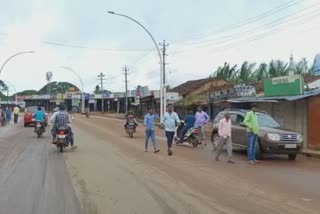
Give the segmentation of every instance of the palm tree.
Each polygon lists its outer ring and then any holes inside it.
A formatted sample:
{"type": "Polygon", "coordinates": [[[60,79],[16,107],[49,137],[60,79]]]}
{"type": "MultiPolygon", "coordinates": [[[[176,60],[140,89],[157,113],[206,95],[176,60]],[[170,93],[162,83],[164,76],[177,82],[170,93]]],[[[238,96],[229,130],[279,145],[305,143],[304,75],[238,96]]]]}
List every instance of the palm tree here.
{"type": "Polygon", "coordinates": [[[256,71],[255,70],[254,76],[257,81],[260,81],[264,79],[269,78],[269,74],[268,65],[267,63],[261,63],[256,71]]]}
{"type": "Polygon", "coordinates": [[[232,67],[231,68],[230,64],[225,62],[224,65],[225,66],[219,66],[218,68],[212,76],[217,78],[220,79],[227,81],[233,81],[235,80],[236,70],[237,65],[235,65],[232,67]]]}
{"type": "Polygon", "coordinates": [[[236,71],[235,80],[238,83],[248,83],[254,80],[253,70],[256,64],[257,63],[250,63],[246,61],[241,65],[241,67],[240,69],[236,71]]]}
{"type": "Polygon", "coordinates": [[[274,77],[284,76],[288,75],[288,63],[286,63],[280,60],[273,60],[269,63],[269,67],[268,74],[269,72],[269,77],[273,78],[274,77]]]}
{"type": "Polygon", "coordinates": [[[307,58],[302,58],[295,66],[295,74],[307,75],[309,71],[309,68],[308,63],[306,59],[307,58]]]}
{"type": "Polygon", "coordinates": [[[0,90],[1,92],[6,91],[8,87],[5,83],[4,81],[0,80],[0,90]]]}

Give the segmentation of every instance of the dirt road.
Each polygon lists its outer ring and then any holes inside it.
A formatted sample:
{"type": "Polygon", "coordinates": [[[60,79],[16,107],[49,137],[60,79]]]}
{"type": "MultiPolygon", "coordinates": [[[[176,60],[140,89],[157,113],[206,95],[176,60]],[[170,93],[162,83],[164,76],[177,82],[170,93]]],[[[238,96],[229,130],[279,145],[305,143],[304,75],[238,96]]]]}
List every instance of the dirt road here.
{"type": "Polygon", "coordinates": [[[75,196],[68,172],[66,171],[65,162],[62,154],[58,153],[55,148],[49,144],[49,137],[47,132],[41,139],[37,139],[31,128],[23,128],[21,124],[16,126],[12,125],[0,128],[0,214],[81,214],[79,202],[75,196]]]}
{"type": "Polygon", "coordinates": [[[163,133],[157,132],[162,136],[158,142],[161,152],[157,154],[144,152],[144,140],[142,126],[138,131],[133,139],[128,139],[123,130],[123,122],[116,119],[93,117],[89,119],[77,116],[73,125],[76,136],[76,141],[79,147],[77,152],[65,153],[66,161],[72,182],[84,213],[92,214],[97,213],[133,214],[154,213],[180,213],[203,214],[222,213],[248,214],[265,213],[319,213],[320,188],[319,184],[320,172],[320,164],[319,160],[301,157],[295,162],[289,162],[284,158],[269,158],[259,165],[255,166],[247,165],[244,154],[239,153],[235,154],[236,165],[230,165],[223,161],[217,163],[212,158],[210,148],[192,148],[183,146],[175,147],[173,157],[167,156],[163,137],[163,133]]]}

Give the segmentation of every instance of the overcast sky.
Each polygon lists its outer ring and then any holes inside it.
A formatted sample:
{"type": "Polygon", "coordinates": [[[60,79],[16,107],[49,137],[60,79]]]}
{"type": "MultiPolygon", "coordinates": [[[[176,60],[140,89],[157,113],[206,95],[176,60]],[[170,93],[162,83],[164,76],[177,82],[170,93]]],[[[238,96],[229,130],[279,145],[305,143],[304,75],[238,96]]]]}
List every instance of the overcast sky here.
{"type": "Polygon", "coordinates": [[[316,53],[320,52],[319,42],[320,34],[320,0],[210,0],[164,0],[160,1],[148,0],[93,0],[89,1],[81,0],[1,0],[0,15],[0,65],[13,54],[22,51],[33,51],[37,53],[21,55],[10,61],[5,67],[0,78],[13,83],[18,91],[29,89],[39,89],[46,84],[45,75],[47,71],[53,71],[53,81],[69,81],[80,87],[80,83],[76,76],[69,71],[61,69],[60,66],[67,66],[77,71],[83,79],[86,91],[91,92],[97,83],[97,75],[101,72],[107,74],[105,88],[114,91],[124,91],[124,78],[122,68],[126,65],[130,68],[129,83],[129,88],[133,89],[137,84],[148,85],[152,89],[159,89],[159,60],[152,41],[140,27],[131,21],[121,17],[108,14],[107,10],[111,10],[128,15],[138,20],[150,30],[158,42],[165,40],[169,43],[167,61],[167,70],[168,84],[174,86],[188,80],[206,77],[226,61],[235,64],[239,64],[245,60],[252,62],[267,62],[271,59],[277,59],[288,60],[292,51],[296,61],[305,56],[311,64],[316,53]]]}

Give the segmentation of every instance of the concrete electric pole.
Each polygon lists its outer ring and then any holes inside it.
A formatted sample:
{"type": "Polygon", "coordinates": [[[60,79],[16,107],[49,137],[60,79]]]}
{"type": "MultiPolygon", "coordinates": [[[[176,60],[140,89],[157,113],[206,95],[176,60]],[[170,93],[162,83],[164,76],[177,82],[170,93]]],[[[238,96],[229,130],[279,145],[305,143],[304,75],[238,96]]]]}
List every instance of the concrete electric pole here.
{"type": "Polygon", "coordinates": [[[163,67],[162,65],[163,71],[163,106],[164,112],[166,112],[167,102],[167,88],[166,71],[166,64],[167,64],[165,60],[167,55],[166,51],[166,47],[170,46],[169,45],[169,44],[165,42],[165,39],[162,44],[160,42],[160,46],[162,46],[162,59],[163,67]]]}
{"type": "Polygon", "coordinates": [[[106,75],[102,73],[101,72],[98,76],[100,83],[101,87],[100,89],[102,94],[101,95],[101,103],[102,101],[101,106],[101,112],[105,113],[104,112],[104,99],[103,94],[104,88],[103,90],[104,81],[106,80],[105,77],[106,75]]]}
{"type": "Polygon", "coordinates": [[[129,70],[127,66],[125,66],[123,70],[124,70],[125,80],[125,103],[126,101],[125,106],[125,113],[128,114],[128,92],[127,94],[128,90],[128,78],[127,80],[128,72],[129,70]]]}

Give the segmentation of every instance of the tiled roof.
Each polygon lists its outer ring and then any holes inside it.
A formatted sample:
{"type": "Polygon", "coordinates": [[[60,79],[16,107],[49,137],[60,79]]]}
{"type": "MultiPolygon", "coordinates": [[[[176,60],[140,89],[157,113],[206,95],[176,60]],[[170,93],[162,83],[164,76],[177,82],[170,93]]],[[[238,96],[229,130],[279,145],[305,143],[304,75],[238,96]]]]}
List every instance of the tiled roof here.
{"type": "Polygon", "coordinates": [[[311,83],[320,79],[320,76],[308,76],[304,77],[304,80],[306,84],[307,84],[311,83]]]}
{"type": "Polygon", "coordinates": [[[204,78],[206,79],[192,80],[188,81],[170,90],[170,91],[174,92],[178,92],[181,95],[185,95],[199,88],[203,85],[209,83],[211,81],[217,79],[215,78],[204,78]]]}

